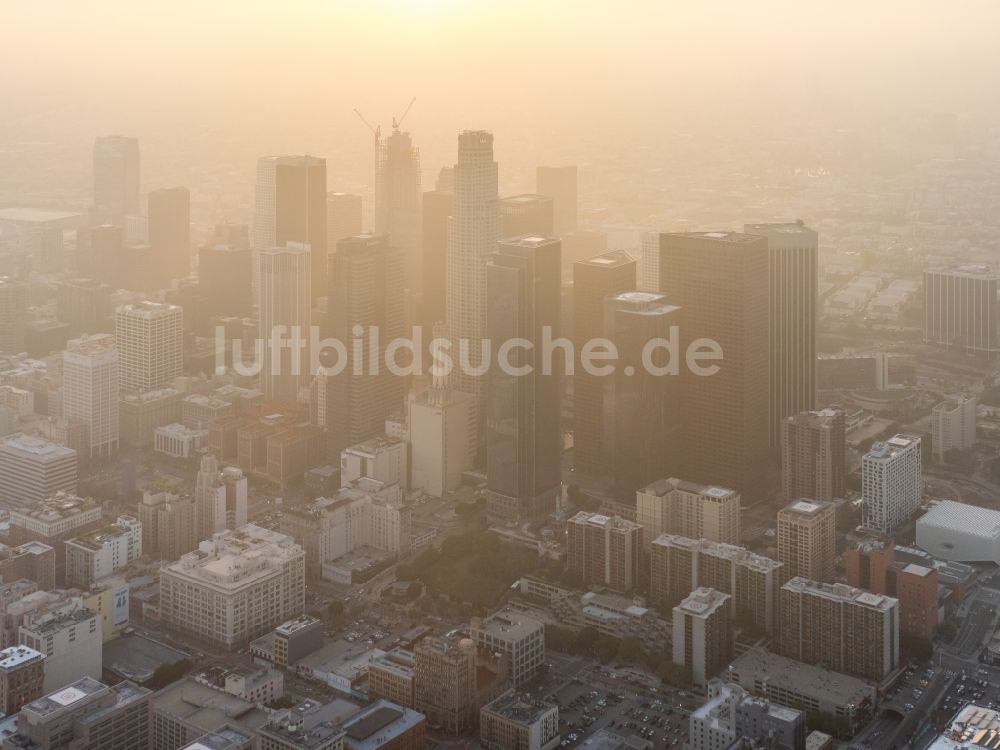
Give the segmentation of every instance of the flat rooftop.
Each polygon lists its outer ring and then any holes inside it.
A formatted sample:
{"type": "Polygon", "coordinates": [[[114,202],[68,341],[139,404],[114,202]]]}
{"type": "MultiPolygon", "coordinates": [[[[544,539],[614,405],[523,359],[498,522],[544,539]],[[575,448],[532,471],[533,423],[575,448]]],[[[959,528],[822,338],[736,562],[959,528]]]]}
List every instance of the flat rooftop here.
{"type": "Polygon", "coordinates": [[[373,750],[389,742],[394,738],[406,733],[425,720],[425,715],[386,700],[379,700],[363,710],[344,724],[345,735],[350,738],[353,750],[373,750]]]}
{"type": "Polygon", "coordinates": [[[857,678],[793,660],[754,646],[732,661],[732,668],[736,675],[748,677],[759,683],[766,680],[775,686],[815,698],[819,701],[841,706],[852,704],[859,706],[866,700],[873,701],[876,693],[875,686],[857,678]]]}
{"type": "Polygon", "coordinates": [[[603,268],[619,267],[635,263],[635,260],[625,250],[614,250],[589,258],[576,261],[573,265],[589,266],[603,268]]]}
{"type": "Polygon", "coordinates": [[[785,583],[781,590],[797,592],[819,597],[833,601],[856,604],[882,611],[887,611],[898,605],[898,600],[892,597],[873,593],[841,583],[823,583],[796,576],[785,583]]]}
{"type": "Polygon", "coordinates": [[[1000,714],[995,710],[974,704],[968,704],[958,712],[944,732],[929,746],[927,750],[971,750],[975,748],[985,748],[996,749],[1000,743],[1000,714]]]}
{"type": "Polygon", "coordinates": [[[693,591],[673,609],[697,616],[703,616],[713,613],[721,607],[730,599],[729,595],[707,587],[699,587],[693,591]]]}
{"type": "Polygon", "coordinates": [[[525,725],[531,724],[556,708],[555,704],[535,699],[528,695],[511,692],[500,697],[483,707],[483,710],[525,725]]]}
{"type": "Polygon", "coordinates": [[[505,609],[491,615],[480,622],[478,628],[474,628],[475,631],[486,633],[498,638],[517,640],[531,635],[539,631],[544,630],[544,626],[541,622],[511,610],[505,609]]]}

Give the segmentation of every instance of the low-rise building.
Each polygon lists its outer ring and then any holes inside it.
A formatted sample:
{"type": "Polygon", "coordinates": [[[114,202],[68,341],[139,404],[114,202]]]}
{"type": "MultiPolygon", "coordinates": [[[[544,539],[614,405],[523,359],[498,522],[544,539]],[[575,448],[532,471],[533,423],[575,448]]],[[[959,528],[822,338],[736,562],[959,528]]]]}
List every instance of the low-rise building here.
{"type": "Polygon", "coordinates": [[[527,616],[505,608],[483,619],[473,618],[471,626],[471,636],[476,645],[491,652],[509,655],[512,684],[517,687],[530,680],[545,661],[545,651],[544,624],[527,616]]]}
{"type": "Polygon", "coordinates": [[[511,691],[483,707],[480,712],[480,743],[485,750],[508,750],[513,747],[522,750],[552,750],[559,746],[560,740],[558,709],[557,705],[511,691]]]}
{"type": "Polygon", "coordinates": [[[20,643],[46,655],[44,690],[49,693],[84,677],[100,678],[102,674],[102,641],[101,618],[93,611],[84,606],[81,597],[72,595],[51,595],[51,601],[28,612],[23,616],[18,632],[20,643]]]}
{"type": "Polygon", "coordinates": [[[151,699],[151,722],[149,744],[150,750],[173,750],[195,741],[206,733],[232,729],[249,736],[256,737],[258,730],[268,721],[268,712],[239,697],[198,682],[192,676],[177,681],[156,692],[151,699]]]}
{"type": "Polygon", "coordinates": [[[344,750],[423,750],[425,743],[426,718],[420,713],[387,700],[378,700],[351,718],[344,725],[344,750]]]}
{"type": "Polygon", "coordinates": [[[689,716],[688,750],[742,750],[757,747],[767,747],[776,750],[804,750],[806,731],[805,714],[801,711],[774,703],[767,699],[754,696],[738,685],[717,680],[709,680],[706,701],[689,716]]]}
{"type": "Polygon", "coordinates": [[[191,428],[179,423],[172,423],[154,428],[154,450],[175,458],[189,458],[208,443],[208,430],[191,428]]]}
{"type": "Polygon", "coordinates": [[[414,677],[416,658],[412,651],[398,647],[373,659],[368,669],[368,697],[372,699],[384,699],[406,707],[415,706],[414,677]]]}
{"type": "Polygon", "coordinates": [[[32,541],[12,547],[0,544],[0,580],[7,582],[25,579],[34,581],[42,591],[55,588],[56,555],[53,547],[42,542],[32,541]]]}
{"type": "Polygon", "coordinates": [[[42,697],[44,690],[44,667],[45,655],[34,649],[23,646],[11,646],[0,651],[0,707],[6,716],[16,713],[24,705],[42,697]]]}
{"type": "Polygon", "coordinates": [[[260,738],[260,750],[343,750],[345,733],[342,724],[343,720],[356,713],[356,707],[339,701],[328,704],[321,704],[311,700],[307,700],[294,707],[273,712],[268,722],[258,730],[260,738]]]}
{"type": "Polygon", "coordinates": [[[132,516],[121,515],[116,523],[81,536],[66,541],[66,584],[85,589],[98,580],[106,577],[128,566],[142,555],[142,527],[138,519],[132,516]]]}

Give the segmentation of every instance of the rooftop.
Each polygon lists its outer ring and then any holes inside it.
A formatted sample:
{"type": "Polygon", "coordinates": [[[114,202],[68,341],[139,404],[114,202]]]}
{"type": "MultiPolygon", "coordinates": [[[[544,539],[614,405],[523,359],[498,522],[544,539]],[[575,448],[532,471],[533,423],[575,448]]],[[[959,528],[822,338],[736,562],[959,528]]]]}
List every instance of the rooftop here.
{"type": "Polygon", "coordinates": [[[635,263],[635,261],[625,250],[616,250],[589,258],[577,261],[574,265],[589,266],[605,268],[615,267],[619,267],[635,263]]]}
{"type": "Polygon", "coordinates": [[[529,695],[516,693],[512,691],[500,697],[483,707],[483,712],[489,712],[524,725],[530,725],[546,714],[556,709],[555,704],[533,698],[529,695]]]}
{"type": "Polygon", "coordinates": [[[374,750],[415,727],[426,719],[424,715],[386,700],[379,700],[363,710],[344,724],[345,735],[352,740],[351,745],[354,750],[374,750]]]}
{"type": "Polygon", "coordinates": [[[203,732],[213,732],[235,723],[237,727],[255,732],[266,723],[268,716],[266,711],[259,709],[253,704],[236,696],[200,683],[189,676],[167,686],[154,694],[152,701],[154,713],[174,717],[203,732]]]}
{"type": "Polygon", "coordinates": [[[873,593],[841,583],[823,583],[796,576],[783,585],[782,590],[807,594],[842,603],[851,603],[882,611],[888,611],[897,606],[898,600],[892,597],[873,593]]]}
{"type": "Polygon", "coordinates": [[[975,748],[996,748],[1000,741],[1000,714],[996,710],[972,704],[968,704],[958,712],[944,732],[929,746],[927,750],[971,750],[975,748]]]}
{"type": "Polygon", "coordinates": [[[714,557],[727,559],[743,566],[762,572],[772,571],[781,567],[782,563],[739,546],[702,539],[698,540],[682,536],[667,534],[662,534],[653,540],[652,544],[665,547],[674,547],[697,548],[700,554],[707,554],[714,557]]]}
{"type": "Polygon", "coordinates": [[[719,499],[738,496],[737,491],[727,488],[703,484],[675,478],[656,480],[638,490],[639,493],[663,497],[674,491],[681,491],[693,494],[704,495],[719,499]]]}
{"type": "Polygon", "coordinates": [[[331,742],[334,737],[344,737],[344,731],[340,725],[349,716],[357,711],[357,707],[344,701],[334,701],[328,704],[323,704],[310,700],[306,700],[292,708],[273,713],[267,724],[259,729],[259,733],[265,736],[270,735],[286,743],[302,748],[308,748],[324,746],[331,742]]]}
{"type": "Polygon", "coordinates": [[[76,451],[53,442],[38,437],[20,434],[5,438],[0,442],[0,446],[6,453],[16,453],[26,457],[48,463],[69,458],[76,459],[76,451]]]}
{"type": "Polygon", "coordinates": [[[776,654],[759,647],[752,647],[734,660],[732,664],[733,672],[751,678],[758,683],[766,680],[775,685],[840,706],[854,705],[858,706],[875,698],[875,687],[860,679],[832,671],[821,667],[809,665],[776,654]]]}
{"type": "Polygon", "coordinates": [[[279,570],[284,563],[304,554],[302,548],[286,535],[250,523],[235,530],[217,533],[210,539],[201,542],[198,550],[184,555],[176,562],[161,569],[161,575],[166,574],[232,588],[248,584],[265,578],[279,570]]]}
{"type": "Polygon", "coordinates": [[[1000,511],[990,509],[949,500],[934,500],[929,503],[927,512],[917,520],[917,527],[931,527],[956,534],[961,538],[971,535],[992,538],[1000,538],[1000,511]]]}
{"type": "Polygon", "coordinates": [[[699,587],[693,591],[675,607],[674,611],[681,611],[696,616],[706,616],[715,612],[729,601],[729,595],[707,587],[699,587]]]}
{"type": "Polygon", "coordinates": [[[824,501],[806,499],[802,498],[794,501],[782,509],[781,513],[790,513],[812,517],[831,507],[831,503],[824,501]]]}
{"type": "Polygon", "coordinates": [[[544,630],[544,624],[522,614],[508,609],[504,609],[489,616],[473,626],[473,631],[487,633],[498,638],[518,640],[544,630]]]}
{"type": "Polygon", "coordinates": [[[43,654],[26,646],[19,645],[0,650],[0,671],[5,671],[19,668],[25,665],[46,658],[43,654]]]}

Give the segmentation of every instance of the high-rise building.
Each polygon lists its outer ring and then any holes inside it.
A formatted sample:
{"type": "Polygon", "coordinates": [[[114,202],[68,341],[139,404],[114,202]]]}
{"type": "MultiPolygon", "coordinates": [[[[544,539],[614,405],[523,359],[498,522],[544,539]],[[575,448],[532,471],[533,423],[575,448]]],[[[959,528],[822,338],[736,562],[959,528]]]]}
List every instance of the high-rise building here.
{"type": "Polygon", "coordinates": [[[66,585],[75,587],[85,590],[98,580],[106,577],[126,567],[142,555],[142,529],[140,521],[136,517],[121,515],[115,523],[66,541],[66,560],[65,577],[66,585]]]}
{"type": "Polygon", "coordinates": [[[44,668],[45,654],[25,646],[14,646],[0,650],[0,706],[6,716],[17,713],[23,705],[35,701],[43,695],[44,668]]]}
{"type": "Polygon", "coordinates": [[[777,518],[777,536],[778,558],[785,566],[786,577],[801,577],[820,582],[832,581],[836,555],[836,508],[832,503],[807,499],[797,499],[778,512],[777,518]]]}
{"type": "MultiPolygon", "coordinates": [[[[41,542],[55,549],[55,581],[61,585],[64,579],[65,559],[65,541],[74,537],[99,528],[102,523],[102,506],[91,498],[83,498],[67,491],[58,491],[12,509],[10,519],[10,544],[19,545],[31,542],[41,542]]],[[[75,468],[75,455],[72,460],[75,468]]]]}
{"type": "Polygon", "coordinates": [[[212,238],[199,248],[198,275],[198,287],[207,304],[205,312],[208,318],[224,316],[245,317],[252,315],[252,290],[253,266],[247,226],[243,225],[217,225],[212,238]]]}
{"type": "Polygon", "coordinates": [[[434,374],[431,387],[409,396],[407,420],[410,434],[420,438],[410,442],[411,487],[434,497],[441,497],[461,484],[463,474],[472,469],[475,456],[471,449],[475,444],[474,396],[450,389],[446,375],[434,374]]]}
{"type": "Polygon", "coordinates": [[[123,136],[106,136],[95,139],[93,158],[94,200],[95,219],[97,223],[110,223],[124,228],[126,217],[140,215],[140,153],[137,139],[123,136]]]}
{"type": "Polygon", "coordinates": [[[554,235],[561,237],[576,231],[578,222],[578,189],[576,164],[565,166],[539,166],[536,170],[536,193],[553,198],[554,235]]]}
{"type": "Polygon", "coordinates": [[[777,627],[777,605],[780,586],[785,579],[783,564],[737,546],[675,535],[663,534],[652,541],[650,548],[650,599],[663,610],[671,609],[694,589],[705,586],[732,596],[731,614],[742,627],[750,627],[760,633],[773,633],[777,627]]]}
{"type": "Polygon", "coordinates": [[[744,226],[745,233],[767,237],[770,289],[769,297],[770,407],[770,444],[776,447],[780,438],[782,420],[791,415],[816,408],[816,348],[818,277],[818,234],[800,222],[752,224],[744,226]]]}
{"type": "Polygon", "coordinates": [[[476,374],[482,369],[482,342],[486,335],[487,285],[487,266],[501,238],[502,226],[498,200],[498,166],[493,157],[493,135],[484,131],[463,131],[458,138],[458,160],[454,168],[454,203],[448,226],[446,265],[446,322],[452,342],[452,360],[457,363],[452,376],[452,383],[456,390],[476,395],[477,449],[482,448],[485,435],[486,405],[486,378],[476,374]]]}
{"type": "Polygon", "coordinates": [[[605,335],[615,343],[619,354],[614,373],[600,379],[602,387],[603,417],[602,431],[615,490],[619,496],[632,498],[635,492],[657,478],[672,475],[681,470],[680,453],[683,438],[680,411],[681,388],[679,376],[656,372],[654,368],[666,370],[678,361],[679,353],[672,354],[662,347],[647,351],[648,342],[657,339],[670,340],[672,329],[680,332],[682,311],[659,294],[633,291],[618,294],[605,299],[605,335]]]}
{"type": "Polygon", "coordinates": [[[1000,303],[997,296],[1000,288],[1000,277],[991,267],[968,265],[924,271],[924,340],[929,343],[962,348],[966,352],[992,355],[1000,350],[1000,303]]]}
{"type": "Polygon", "coordinates": [[[363,200],[361,195],[339,192],[327,192],[327,248],[328,252],[336,248],[338,242],[342,239],[362,234],[364,230],[363,219],[363,200]]]}
{"type": "Polygon", "coordinates": [[[408,490],[408,444],[399,437],[379,436],[348,447],[340,455],[341,487],[349,487],[362,478],[378,481],[386,485],[398,484],[404,492],[408,490]]]}
{"type": "Polygon", "coordinates": [[[153,493],[146,491],[138,506],[138,514],[142,529],[142,544],[143,552],[149,559],[174,561],[196,548],[200,540],[195,531],[196,512],[193,496],[180,496],[164,491],[153,493]]]}
{"type": "Polygon", "coordinates": [[[186,187],[174,187],[150,191],[147,197],[147,215],[148,219],[147,242],[153,252],[157,269],[161,271],[165,280],[187,277],[190,271],[191,257],[190,193],[186,187]]]}
{"type": "Polygon", "coordinates": [[[825,409],[817,411],[805,411],[785,418],[781,425],[781,460],[783,497],[788,500],[801,497],[828,502],[845,497],[846,447],[845,417],[842,411],[835,409],[825,409]]]}
{"type": "Polygon", "coordinates": [[[646,543],[660,534],[666,533],[729,544],[738,545],[741,537],[740,504],[740,494],[724,487],[714,487],[672,478],[657,480],[638,490],[636,494],[636,520],[643,527],[646,543]]]}
{"type": "Polygon", "coordinates": [[[899,600],[900,633],[929,641],[933,640],[939,621],[938,589],[939,577],[937,569],[915,564],[904,564],[900,563],[892,567],[892,586],[890,593],[899,600]]]}
{"type": "Polygon", "coordinates": [[[820,583],[802,578],[792,578],[782,587],[780,597],[780,629],[779,650],[782,655],[809,664],[821,664],[828,669],[878,682],[896,668],[899,662],[899,603],[895,598],[871,593],[843,584],[820,583]]]}
{"type": "Polygon", "coordinates": [[[687,748],[691,750],[717,750],[721,748],[766,747],[776,750],[806,750],[806,717],[803,711],[772,703],[766,698],[753,696],[738,685],[715,679],[708,682],[707,701],[690,714],[687,748]]]}
{"type": "Polygon", "coordinates": [[[640,238],[639,261],[639,275],[637,287],[640,291],[653,292],[659,291],[660,282],[659,261],[660,249],[659,230],[643,231],[640,238]]]}
{"type": "Polygon", "coordinates": [[[922,478],[921,471],[922,451],[920,437],[898,434],[884,442],[876,442],[862,459],[862,492],[863,502],[862,527],[890,535],[909,520],[917,510],[922,498],[922,478]]]}
{"type": "Polygon", "coordinates": [[[310,382],[310,357],[308,346],[312,306],[310,292],[313,277],[322,276],[321,267],[313,269],[311,261],[314,254],[308,245],[293,243],[287,246],[256,250],[259,285],[258,337],[262,340],[263,355],[260,372],[260,388],[266,399],[295,402],[301,389],[310,382]],[[293,348],[289,344],[302,345],[293,348]]]}
{"type": "Polygon", "coordinates": [[[79,273],[89,274],[100,283],[107,284],[112,290],[117,289],[126,281],[125,256],[125,239],[122,227],[108,224],[78,230],[79,259],[77,269],[79,273]]]}
{"type": "MultiPolygon", "coordinates": [[[[419,305],[422,295],[421,242],[422,238],[421,179],[419,149],[413,146],[410,134],[395,128],[389,136],[379,141],[377,157],[375,201],[375,231],[387,236],[392,245],[403,254],[405,274],[401,281],[409,291],[412,304],[419,305]]],[[[402,286],[394,290],[396,295],[402,298],[402,286]]]]}
{"type": "Polygon", "coordinates": [[[65,280],[58,283],[56,296],[57,302],[57,318],[69,326],[69,334],[75,336],[91,333],[109,332],[111,328],[110,289],[108,285],[92,278],[79,278],[65,280]]]}
{"type": "Polygon", "coordinates": [[[87,426],[89,454],[88,459],[108,459],[117,454],[119,441],[119,357],[113,337],[109,334],[98,334],[71,340],[63,354],[63,417],[79,420],[87,426]]]}
{"type": "Polygon", "coordinates": [[[503,198],[499,202],[503,225],[502,234],[504,238],[518,237],[526,235],[532,235],[553,236],[554,232],[553,199],[548,196],[532,194],[520,194],[503,198]]]}
{"type": "Polygon", "coordinates": [[[479,723],[480,745],[487,750],[507,750],[512,747],[527,750],[553,750],[558,747],[561,739],[559,727],[558,705],[510,691],[481,708],[479,723]]]}
{"type": "Polygon", "coordinates": [[[567,570],[585,584],[596,584],[624,592],[630,591],[638,581],[641,535],[641,525],[625,519],[580,511],[567,522],[567,570]]]}
{"type": "MultiPolygon", "coordinates": [[[[311,266],[314,272],[310,282],[310,304],[325,293],[325,278],[322,272],[326,265],[327,243],[326,159],[308,156],[271,156],[259,158],[257,168],[253,230],[253,249],[255,253],[265,252],[277,247],[284,247],[289,243],[306,246],[311,255],[311,266]]],[[[254,289],[261,292],[260,266],[254,262],[254,289]]]]}
{"type": "MultiPolygon", "coordinates": [[[[579,354],[588,341],[600,338],[607,338],[605,324],[605,298],[636,289],[636,262],[625,251],[614,251],[609,253],[573,263],[573,334],[574,350],[579,354]]],[[[610,471],[610,452],[607,447],[603,419],[603,378],[584,372],[582,368],[576,368],[573,377],[574,460],[576,470],[595,475],[604,475],[610,471]]]]}
{"type": "Polygon", "coordinates": [[[965,451],[972,448],[976,441],[976,418],[978,399],[974,394],[960,394],[942,401],[934,407],[931,414],[932,444],[935,460],[945,462],[950,451],[965,451]]]}
{"type": "Polygon", "coordinates": [[[709,339],[704,350],[721,349],[720,360],[702,360],[698,366],[719,369],[700,371],[682,368],[684,442],[686,471],[693,480],[720,483],[738,490],[748,504],[767,497],[767,472],[769,397],[768,247],[766,238],[733,232],[661,234],[660,291],[684,310],[683,350],[694,340],[709,339]]]}
{"type": "Polygon", "coordinates": [[[28,285],[21,281],[16,280],[8,276],[0,276],[0,353],[17,354],[25,351],[25,339],[28,305],[28,285]]]}
{"type": "MultiPolygon", "coordinates": [[[[41,502],[61,491],[75,492],[77,484],[78,457],[76,451],[43,439],[18,433],[0,439],[0,487],[0,505],[10,509],[28,507],[41,502]]],[[[16,545],[22,542],[12,540],[16,545]]]]}
{"type": "Polygon", "coordinates": [[[322,369],[317,379],[316,408],[317,422],[327,430],[330,458],[336,460],[346,447],[383,434],[386,417],[402,410],[405,396],[406,379],[390,370],[386,363],[386,348],[392,341],[405,335],[405,303],[401,291],[404,287],[405,257],[401,249],[390,245],[387,236],[366,234],[339,240],[336,252],[329,257],[328,328],[330,336],[344,343],[347,356],[345,363],[338,363],[338,372],[325,373],[322,369]]]}
{"type": "Polygon", "coordinates": [[[197,550],[162,568],[160,574],[160,608],[162,621],[167,626],[223,648],[232,649],[302,612],[304,608],[305,552],[286,535],[249,524],[201,542],[197,550]]]}
{"type": "Polygon", "coordinates": [[[691,591],[686,598],[673,608],[672,631],[672,647],[673,663],[689,669],[692,682],[703,686],[728,664],[732,655],[732,644],[730,620],[731,596],[709,588],[701,587],[691,591]]]}
{"type": "Polygon", "coordinates": [[[421,640],[414,649],[415,659],[414,673],[415,693],[415,709],[426,716],[428,723],[452,734],[461,734],[472,729],[475,719],[477,687],[476,678],[476,645],[472,639],[446,639],[430,636],[421,640]]]}
{"type": "Polygon", "coordinates": [[[118,306],[115,315],[115,336],[119,357],[119,382],[122,390],[144,392],[167,386],[183,372],[183,309],[175,305],[150,301],[118,306]]]}
{"type": "Polygon", "coordinates": [[[197,540],[207,539],[216,533],[244,526],[248,520],[248,490],[247,479],[241,469],[236,467],[228,467],[220,469],[217,459],[213,454],[207,454],[202,457],[194,492],[195,530],[197,540]]]}
{"type": "Polygon", "coordinates": [[[501,241],[487,268],[487,334],[495,349],[487,376],[487,514],[494,519],[517,520],[554,511],[561,484],[561,434],[560,423],[561,363],[553,363],[548,373],[543,362],[543,341],[547,333],[551,341],[558,337],[560,325],[560,241],[536,235],[501,241]],[[519,346],[505,352],[505,344],[514,340],[531,341],[531,347],[519,346]]]}
{"type": "Polygon", "coordinates": [[[424,192],[422,199],[422,281],[423,296],[419,321],[427,332],[431,330],[436,323],[444,322],[446,318],[446,268],[448,224],[453,210],[454,194],[451,190],[436,189],[424,192]]]}
{"type": "Polygon", "coordinates": [[[487,653],[504,655],[510,659],[510,678],[513,685],[518,687],[531,680],[545,662],[545,627],[543,623],[524,614],[510,609],[502,609],[483,619],[473,618],[471,625],[471,637],[479,648],[487,653]]]}

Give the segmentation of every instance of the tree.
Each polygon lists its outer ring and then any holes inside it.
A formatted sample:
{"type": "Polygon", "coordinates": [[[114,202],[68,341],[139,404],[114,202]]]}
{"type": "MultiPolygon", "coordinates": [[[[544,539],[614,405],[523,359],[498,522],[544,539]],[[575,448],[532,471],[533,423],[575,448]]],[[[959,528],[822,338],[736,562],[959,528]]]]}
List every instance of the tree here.
{"type": "Polygon", "coordinates": [[[917,661],[924,662],[929,661],[933,656],[933,645],[931,641],[925,638],[909,635],[901,635],[900,644],[904,652],[917,661]]]}

